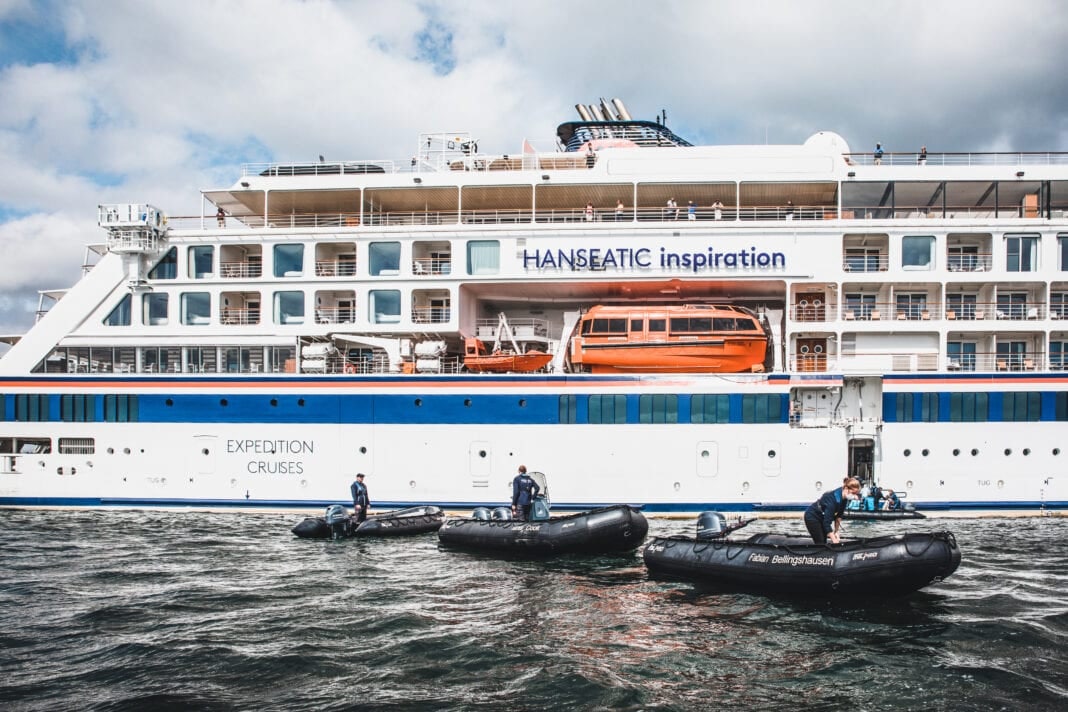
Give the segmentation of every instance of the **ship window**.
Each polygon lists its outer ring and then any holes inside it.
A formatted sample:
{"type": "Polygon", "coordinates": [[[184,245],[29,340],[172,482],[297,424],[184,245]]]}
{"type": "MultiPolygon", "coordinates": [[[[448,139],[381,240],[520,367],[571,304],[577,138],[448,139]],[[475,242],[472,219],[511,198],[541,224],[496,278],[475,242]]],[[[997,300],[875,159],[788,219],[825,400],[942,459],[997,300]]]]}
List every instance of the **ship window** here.
{"type": "Polygon", "coordinates": [[[210,323],[210,294],[207,292],[197,292],[193,293],[182,293],[181,300],[182,323],[188,325],[206,325],[210,323]]]}
{"type": "Polygon", "coordinates": [[[1041,392],[1022,392],[1010,393],[1003,393],[1002,421],[1039,421],[1041,417],[1041,392]]]}
{"type": "Polygon", "coordinates": [[[468,274],[472,275],[495,274],[499,273],[500,259],[500,253],[499,240],[474,240],[467,243],[467,250],[468,274]]]}
{"type": "Polygon", "coordinates": [[[369,244],[369,271],[372,276],[395,276],[400,274],[400,260],[401,246],[399,242],[377,242],[369,244]]]}
{"type": "Polygon", "coordinates": [[[980,422],[988,420],[989,406],[988,394],[978,392],[974,393],[967,392],[963,393],[951,393],[949,418],[950,422],[980,422]]]}
{"type": "Polygon", "coordinates": [[[165,293],[150,292],[143,295],[143,323],[146,325],[166,325],[168,322],[168,307],[169,295],[165,293]]]}
{"type": "Polygon", "coordinates": [[[58,438],[58,452],[61,454],[84,455],[91,455],[95,453],[95,439],[91,438],[58,438]]]}
{"type": "Polygon", "coordinates": [[[303,324],[305,315],[304,293],[300,291],[281,291],[274,293],[274,305],[275,323],[284,325],[289,324],[303,324]]]}
{"type": "Polygon", "coordinates": [[[1062,233],[1057,235],[1058,245],[1059,269],[1061,271],[1068,271],[1068,234],[1062,233]]]}
{"type": "Polygon", "coordinates": [[[1050,362],[1049,366],[1051,370],[1068,370],[1068,341],[1058,341],[1050,341],[1050,354],[1049,358],[1050,362]]]}
{"type": "Polygon", "coordinates": [[[60,419],[67,422],[91,422],[95,420],[95,397],[91,395],[77,394],[60,395],[60,419]]]}
{"type": "Polygon", "coordinates": [[[196,279],[208,279],[214,276],[213,258],[214,254],[214,247],[209,245],[200,245],[196,246],[191,246],[188,250],[188,267],[189,277],[196,279]]]}
{"type": "Polygon", "coordinates": [[[304,245],[300,244],[282,244],[274,246],[273,255],[274,262],[273,273],[276,278],[291,277],[299,277],[303,275],[304,245]]]}
{"type": "Polygon", "coordinates": [[[690,419],[692,423],[729,423],[729,395],[694,395],[691,399],[690,419]]]}
{"type": "Polygon", "coordinates": [[[639,396],[639,422],[656,424],[661,423],[678,423],[678,396],[673,394],[647,394],[639,396]]]}
{"type": "Polygon", "coordinates": [[[1054,416],[1056,421],[1068,421],[1068,393],[1064,392],[1059,392],[1054,394],[1054,416]]]}
{"type": "Polygon", "coordinates": [[[14,415],[16,421],[36,422],[49,420],[49,400],[47,395],[41,394],[17,394],[15,397],[15,410],[14,415]]]}
{"type": "Polygon", "coordinates": [[[946,294],[947,319],[949,317],[949,311],[953,312],[952,318],[964,320],[974,320],[976,317],[976,312],[977,298],[975,294],[946,294]]]}
{"type": "Polygon", "coordinates": [[[938,422],[939,416],[939,402],[937,393],[898,393],[895,398],[896,422],[938,422]]]}
{"type": "Polygon", "coordinates": [[[929,270],[933,268],[933,254],[935,237],[931,236],[904,236],[902,240],[902,267],[906,270],[929,270]]]}
{"type": "Polygon", "coordinates": [[[132,299],[132,294],[126,294],[104,320],[104,324],[108,326],[129,326],[131,323],[132,299]]]}
{"type": "Polygon", "coordinates": [[[138,422],[138,395],[104,395],[104,417],[105,421],[114,422],[138,422]]]}
{"type": "Polygon", "coordinates": [[[175,279],[177,276],[177,247],[172,247],[156,264],[148,274],[149,279],[158,280],[175,279]]]}
{"type": "Polygon", "coordinates": [[[190,372],[205,372],[210,373],[216,371],[216,349],[213,347],[188,347],[186,353],[186,357],[187,361],[186,370],[190,372]]]}
{"type": "Polygon", "coordinates": [[[632,332],[643,332],[644,328],[644,320],[640,319],[630,319],[630,325],[629,330],[632,332]]]}
{"type": "Polygon", "coordinates": [[[736,319],[730,318],[717,317],[712,320],[712,327],[714,331],[733,331],[738,330],[738,323],[736,319]]]}
{"type": "Polygon", "coordinates": [[[1038,259],[1039,237],[1035,235],[1006,235],[1006,270],[1010,272],[1033,272],[1038,270],[1038,259]]]}
{"type": "Polygon", "coordinates": [[[49,454],[52,450],[50,438],[17,438],[15,441],[15,452],[19,454],[49,454]]]}
{"type": "Polygon", "coordinates": [[[627,318],[596,318],[586,322],[585,326],[584,333],[593,335],[604,334],[625,334],[627,331],[627,318]]]}
{"type": "Polygon", "coordinates": [[[661,318],[651,319],[648,322],[649,326],[648,327],[649,332],[666,332],[666,319],[661,318]]]}
{"type": "Polygon", "coordinates": [[[375,324],[394,324],[399,322],[401,318],[401,294],[399,290],[372,290],[369,294],[369,320],[375,324]]]}
{"type": "Polygon", "coordinates": [[[573,424],[577,422],[577,410],[578,396],[572,395],[560,395],[558,403],[558,419],[560,424],[573,424]]]}
{"type": "Polygon", "coordinates": [[[592,424],[621,424],[626,423],[626,395],[590,395],[588,399],[588,416],[587,421],[592,424]]]}
{"type": "Polygon", "coordinates": [[[777,394],[742,395],[742,423],[775,423],[784,422],[782,413],[784,396],[777,394]]]}

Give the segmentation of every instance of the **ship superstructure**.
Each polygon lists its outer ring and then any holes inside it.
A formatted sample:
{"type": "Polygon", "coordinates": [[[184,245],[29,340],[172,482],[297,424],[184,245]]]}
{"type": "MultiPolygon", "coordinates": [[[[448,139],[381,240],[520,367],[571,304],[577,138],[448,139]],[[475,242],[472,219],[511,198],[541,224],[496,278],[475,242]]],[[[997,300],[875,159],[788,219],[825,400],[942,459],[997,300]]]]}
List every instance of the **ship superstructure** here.
{"type": "MultiPolygon", "coordinates": [[[[850,475],[902,491],[922,507],[1046,510],[1068,503],[1061,448],[1068,428],[1068,153],[872,154],[852,152],[840,135],[820,131],[800,145],[692,146],[660,122],[634,121],[619,100],[580,107],[580,121],[562,123],[550,151],[524,140],[515,154],[485,154],[469,132],[424,133],[415,158],[249,165],[229,188],[204,190],[201,216],[173,216],[145,203],[99,206],[104,242],[90,250],[98,259],[75,286],[62,293],[0,361],[0,505],[315,506],[345,500],[352,473],[368,472],[381,504],[464,506],[507,500],[507,484],[520,461],[554,474],[554,505],[574,508],[619,502],[645,505],[649,511],[794,508],[850,475]],[[649,372],[590,373],[571,357],[582,315],[597,307],[629,307],[650,313],[688,305],[732,305],[759,320],[768,343],[762,364],[743,373],[649,372]],[[535,372],[485,373],[464,369],[465,347],[475,340],[553,356],[535,372]]],[[[616,319],[598,337],[632,344],[698,337],[639,319],[616,319]]]]}

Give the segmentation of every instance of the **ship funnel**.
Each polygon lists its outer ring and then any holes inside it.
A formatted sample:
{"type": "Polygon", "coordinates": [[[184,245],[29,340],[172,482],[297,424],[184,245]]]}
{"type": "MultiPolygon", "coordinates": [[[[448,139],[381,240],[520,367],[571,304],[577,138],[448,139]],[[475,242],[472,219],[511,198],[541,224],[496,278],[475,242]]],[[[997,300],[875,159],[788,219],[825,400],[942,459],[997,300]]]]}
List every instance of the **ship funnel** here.
{"type": "Polygon", "coordinates": [[[606,120],[602,113],[597,105],[592,104],[588,106],[588,108],[593,119],[593,120],[602,121],[606,120]]]}
{"type": "Polygon", "coordinates": [[[610,121],[614,121],[618,120],[615,116],[608,102],[602,97],[600,100],[600,106],[606,120],[610,121]]]}
{"type": "Polygon", "coordinates": [[[575,107],[581,119],[585,121],[591,121],[593,120],[586,106],[578,103],[575,107]]]}
{"type": "Polygon", "coordinates": [[[631,121],[632,118],[623,103],[619,98],[613,98],[612,103],[620,120],[625,121],[631,121]]]}

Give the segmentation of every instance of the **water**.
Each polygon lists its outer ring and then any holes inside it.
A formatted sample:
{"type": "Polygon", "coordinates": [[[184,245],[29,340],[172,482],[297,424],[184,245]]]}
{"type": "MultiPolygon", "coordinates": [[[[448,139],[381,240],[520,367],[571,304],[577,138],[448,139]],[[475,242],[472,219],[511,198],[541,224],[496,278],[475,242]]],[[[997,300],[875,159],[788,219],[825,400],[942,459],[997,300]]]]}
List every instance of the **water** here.
{"type": "MultiPolygon", "coordinates": [[[[963,563],[951,579],[901,600],[845,602],[797,601],[696,589],[691,584],[648,580],[639,554],[616,557],[571,557],[546,561],[510,560],[439,550],[435,534],[396,540],[308,541],[288,533],[300,516],[230,513],[1,511],[0,524],[0,707],[11,710],[96,710],[585,709],[682,710],[718,708],[860,710],[1064,710],[1068,699],[1068,519],[937,520],[848,525],[851,534],[951,528],[962,545],[963,563]]],[[[690,532],[689,522],[652,520],[650,535],[690,532]]],[[[755,523],[747,531],[802,529],[793,521],[755,523]]]]}

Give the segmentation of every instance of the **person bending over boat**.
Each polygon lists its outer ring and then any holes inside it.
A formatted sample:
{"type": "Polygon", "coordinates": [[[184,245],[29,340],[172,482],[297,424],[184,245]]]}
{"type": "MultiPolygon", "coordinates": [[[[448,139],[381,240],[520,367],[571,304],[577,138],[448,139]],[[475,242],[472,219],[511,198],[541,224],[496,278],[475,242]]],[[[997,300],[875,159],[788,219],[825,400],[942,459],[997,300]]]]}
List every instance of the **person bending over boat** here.
{"type": "Polygon", "coordinates": [[[370,503],[368,489],[364,483],[365,473],[358,473],[350,488],[354,505],[354,510],[358,522],[363,522],[366,518],[370,503]]]}
{"type": "Polygon", "coordinates": [[[528,475],[526,465],[520,465],[516,476],[513,480],[512,510],[513,518],[525,521],[529,520],[531,508],[535,497],[540,493],[540,487],[536,481],[528,475]]]}
{"type": "Polygon", "coordinates": [[[805,511],[804,522],[815,543],[820,544],[829,542],[835,544],[840,543],[839,533],[841,525],[841,519],[849,501],[858,498],[861,488],[860,481],[853,477],[846,479],[842,487],[826,492],[805,511]]]}

